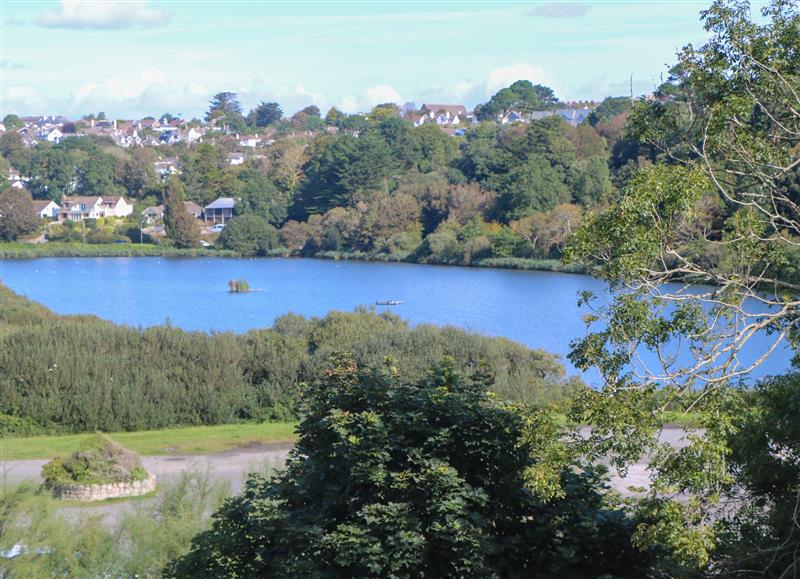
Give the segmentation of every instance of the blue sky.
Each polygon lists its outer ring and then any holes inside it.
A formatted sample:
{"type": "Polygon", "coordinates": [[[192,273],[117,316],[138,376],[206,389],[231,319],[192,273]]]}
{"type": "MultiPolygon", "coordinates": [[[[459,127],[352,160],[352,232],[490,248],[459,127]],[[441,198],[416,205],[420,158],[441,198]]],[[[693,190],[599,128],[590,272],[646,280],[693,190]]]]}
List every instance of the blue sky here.
{"type": "Polygon", "coordinates": [[[79,115],[102,110],[114,118],[180,113],[188,117],[202,115],[212,94],[224,90],[238,92],[245,109],[263,100],[280,102],[287,114],[313,103],[324,110],[333,105],[350,112],[365,110],[379,102],[460,102],[470,107],[517,79],[524,78],[552,86],[563,101],[628,94],[631,73],[636,95],[652,91],[680,46],[706,38],[698,14],[709,1],[563,2],[250,2],[135,1],[130,2],[0,0],[2,81],[0,89],[2,113],[79,115]]]}

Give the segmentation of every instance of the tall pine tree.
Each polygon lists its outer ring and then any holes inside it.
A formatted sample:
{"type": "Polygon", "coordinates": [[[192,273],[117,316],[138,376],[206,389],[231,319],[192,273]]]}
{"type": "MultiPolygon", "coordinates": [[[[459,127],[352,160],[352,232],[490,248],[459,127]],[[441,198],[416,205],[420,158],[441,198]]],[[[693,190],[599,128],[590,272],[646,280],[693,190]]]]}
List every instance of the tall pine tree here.
{"type": "Polygon", "coordinates": [[[195,218],[187,211],[184,203],[185,199],[185,189],[178,176],[172,176],[165,187],[164,200],[164,221],[167,235],[177,247],[184,248],[195,247],[199,245],[200,237],[200,230],[195,218]]]}

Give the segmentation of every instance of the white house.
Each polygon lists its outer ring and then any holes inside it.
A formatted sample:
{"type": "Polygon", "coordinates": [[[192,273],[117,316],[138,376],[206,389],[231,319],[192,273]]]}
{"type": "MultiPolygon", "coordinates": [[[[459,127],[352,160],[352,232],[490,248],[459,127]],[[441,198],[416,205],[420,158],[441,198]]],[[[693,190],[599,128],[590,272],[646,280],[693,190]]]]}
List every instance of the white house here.
{"type": "Polygon", "coordinates": [[[57,144],[60,142],[64,135],[58,128],[54,128],[48,131],[46,130],[39,135],[46,140],[51,143],[57,144]]]}
{"type": "Polygon", "coordinates": [[[245,160],[245,157],[243,153],[231,153],[227,155],[229,165],[234,166],[243,164],[245,160]]]}
{"type": "Polygon", "coordinates": [[[59,212],[59,220],[64,221],[82,221],[85,219],[95,219],[103,216],[102,204],[103,198],[98,196],[64,196],[62,199],[61,208],[59,212]]]}
{"type": "Polygon", "coordinates": [[[522,122],[523,123],[528,122],[526,118],[520,113],[516,111],[509,111],[501,117],[501,125],[510,124],[522,122]]]}
{"type": "Polygon", "coordinates": [[[58,219],[60,208],[56,203],[51,200],[34,200],[33,203],[37,216],[44,219],[54,220],[58,219]]]}
{"type": "Polygon", "coordinates": [[[101,217],[124,217],[132,214],[133,210],[133,204],[127,202],[127,200],[122,196],[105,196],[101,198],[101,217]]]}
{"type": "Polygon", "coordinates": [[[260,142],[260,138],[256,135],[243,135],[239,141],[239,145],[243,147],[250,147],[252,148],[257,147],[260,142]]]}

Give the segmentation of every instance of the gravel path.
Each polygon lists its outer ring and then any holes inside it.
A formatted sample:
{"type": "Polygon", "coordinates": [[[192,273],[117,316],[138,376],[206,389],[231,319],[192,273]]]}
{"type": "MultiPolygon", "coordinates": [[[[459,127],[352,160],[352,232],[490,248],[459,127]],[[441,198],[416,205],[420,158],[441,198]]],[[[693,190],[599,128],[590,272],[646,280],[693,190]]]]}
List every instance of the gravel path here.
{"type": "MultiPolygon", "coordinates": [[[[275,444],[256,445],[221,453],[205,455],[171,455],[142,457],[145,468],[156,475],[159,484],[168,484],[178,478],[181,472],[190,469],[210,472],[215,479],[228,481],[232,492],[237,493],[241,490],[245,479],[249,472],[280,468],[284,463],[291,445],[281,443],[275,444]]],[[[8,483],[16,483],[26,480],[41,481],[41,469],[47,460],[17,460],[4,462],[1,466],[4,480],[8,483]]],[[[627,490],[629,486],[648,487],[647,461],[644,459],[630,467],[626,478],[612,477],[611,486],[626,496],[632,494],[627,490]]],[[[114,517],[142,501],[129,501],[83,507],[69,507],[68,510],[79,511],[90,509],[92,513],[106,512],[114,517]]],[[[683,438],[686,433],[682,428],[664,428],[661,435],[661,442],[667,442],[676,447],[686,446],[683,438]]],[[[588,429],[583,429],[583,433],[587,435],[588,429]]]]}

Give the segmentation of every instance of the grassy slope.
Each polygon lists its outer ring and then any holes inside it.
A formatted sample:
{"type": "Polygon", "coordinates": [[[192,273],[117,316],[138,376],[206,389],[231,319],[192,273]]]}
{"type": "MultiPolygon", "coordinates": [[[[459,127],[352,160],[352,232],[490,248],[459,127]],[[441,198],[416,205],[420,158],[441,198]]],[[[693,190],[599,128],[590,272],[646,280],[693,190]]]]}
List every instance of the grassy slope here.
{"type": "Polygon", "coordinates": [[[212,256],[227,257],[236,257],[236,253],[231,251],[199,248],[195,249],[181,249],[150,244],[92,244],[51,242],[43,244],[34,244],[15,242],[0,243],[0,258],[70,257],[125,257],[148,256],[183,257],[193,257],[197,256],[208,257],[212,256]]]}
{"type": "MultiPolygon", "coordinates": [[[[131,450],[143,455],[184,454],[203,454],[216,453],[254,444],[294,442],[296,422],[278,422],[256,424],[250,423],[213,426],[190,427],[134,432],[109,433],[109,437],[131,450]]],[[[42,459],[68,455],[76,451],[84,440],[93,435],[91,433],[81,434],[59,435],[0,439],[0,462],[4,460],[42,459]]]]}
{"type": "MultiPolygon", "coordinates": [[[[216,249],[182,249],[146,244],[92,244],[51,242],[43,244],[34,244],[15,242],[0,243],[0,259],[36,258],[41,257],[135,257],[152,256],[175,257],[235,257],[239,256],[236,252],[216,249]]],[[[469,264],[452,264],[432,262],[410,262],[437,265],[456,265],[468,267],[481,267],[573,273],[585,273],[583,266],[567,265],[556,259],[531,259],[510,257],[485,259],[469,264]]],[[[318,253],[310,257],[324,259],[387,262],[408,262],[405,257],[380,254],[329,251],[318,253]]],[[[270,257],[290,257],[292,252],[284,248],[270,252],[270,257]]]]}

